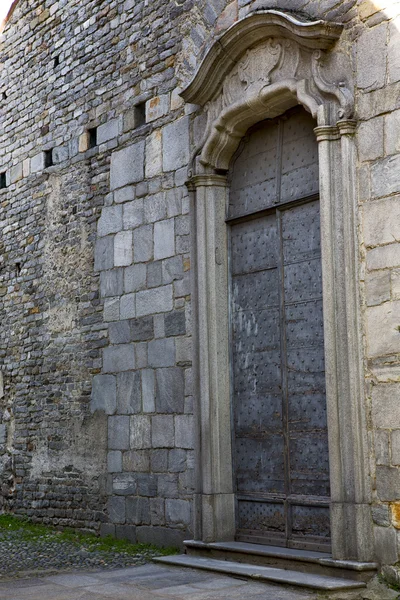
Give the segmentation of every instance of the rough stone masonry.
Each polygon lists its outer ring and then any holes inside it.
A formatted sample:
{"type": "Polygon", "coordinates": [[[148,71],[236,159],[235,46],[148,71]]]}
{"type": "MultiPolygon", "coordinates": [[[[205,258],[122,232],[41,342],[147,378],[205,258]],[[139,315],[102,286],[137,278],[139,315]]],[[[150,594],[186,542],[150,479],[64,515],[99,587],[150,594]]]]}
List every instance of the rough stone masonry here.
{"type": "Polygon", "coordinates": [[[400,3],[369,0],[232,0],[19,0],[0,37],[0,443],[1,508],[32,517],[35,521],[88,528],[139,541],[174,544],[193,534],[194,454],[195,441],[193,400],[198,384],[192,377],[191,262],[191,214],[187,182],[189,162],[205,131],[205,118],[202,108],[184,103],[179,94],[218,35],[251,12],[264,7],[294,11],[300,18],[344,22],[345,38],[354,71],[357,116],[359,245],[365,403],[367,407],[375,537],[382,562],[397,562],[400,523],[400,3]]]}

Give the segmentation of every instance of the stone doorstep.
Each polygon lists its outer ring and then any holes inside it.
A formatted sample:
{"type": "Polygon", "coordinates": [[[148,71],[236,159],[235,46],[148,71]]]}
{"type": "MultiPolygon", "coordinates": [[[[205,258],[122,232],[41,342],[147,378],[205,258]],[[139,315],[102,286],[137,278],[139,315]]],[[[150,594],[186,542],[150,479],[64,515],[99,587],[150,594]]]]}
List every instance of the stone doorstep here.
{"type": "Polygon", "coordinates": [[[219,559],[242,563],[278,568],[312,574],[349,579],[357,581],[369,581],[376,573],[378,566],[375,562],[360,562],[349,560],[336,560],[328,553],[258,544],[239,542],[224,542],[206,543],[199,541],[191,540],[185,542],[187,554],[194,556],[199,556],[212,559],[219,559]]]}
{"type": "Polygon", "coordinates": [[[280,568],[266,567],[229,561],[211,559],[193,556],[181,555],[177,556],[159,557],[153,559],[155,562],[174,566],[194,568],[235,576],[244,577],[261,582],[271,582],[304,588],[311,590],[324,591],[340,591],[357,589],[366,587],[365,582],[300,572],[287,570],[280,568]]]}

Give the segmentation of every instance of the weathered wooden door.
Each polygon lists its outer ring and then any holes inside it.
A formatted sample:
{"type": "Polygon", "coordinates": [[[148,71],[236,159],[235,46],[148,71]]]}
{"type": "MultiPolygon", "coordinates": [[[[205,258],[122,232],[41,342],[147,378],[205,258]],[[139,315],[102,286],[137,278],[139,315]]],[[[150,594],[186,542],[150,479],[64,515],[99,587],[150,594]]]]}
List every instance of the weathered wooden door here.
{"type": "Polygon", "coordinates": [[[325,390],[323,317],[317,146],[313,130],[315,123],[306,112],[297,108],[272,121],[266,121],[247,135],[232,164],[228,217],[231,245],[231,309],[234,466],[237,498],[237,539],[299,548],[328,549],[330,536],[329,501],[329,465],[325,390]]]}

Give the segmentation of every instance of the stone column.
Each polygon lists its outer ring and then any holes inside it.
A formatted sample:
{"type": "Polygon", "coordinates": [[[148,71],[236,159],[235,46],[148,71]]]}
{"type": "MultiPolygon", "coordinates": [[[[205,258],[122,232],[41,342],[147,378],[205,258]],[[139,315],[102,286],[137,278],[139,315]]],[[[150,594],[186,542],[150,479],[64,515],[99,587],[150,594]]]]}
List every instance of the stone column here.
{"type": "Polygon", "coordinates": [[[232,462],[230,399],[229,332],[227,227],[225,221],[227,193],[227,179],[224,175],[208,174],[193,176],[189,183],[189,188],[193,193],[194,225],[194,239],[193,256],[195,264],[195,288],[193,297],[197,299],[195,308],[196,316],[197,377],[198,387],[196,402],[196,412],[198,428],[197,467],[198,483],[195,504],[196,521],[195,526],[195,538],[208,542],[234,539],[235,525],[232,462]]]}
{"type": "Polygon", "coordinates": [[[355,126],[353,121],[344,121],[335,126],[319,126],[315,130],[319,144],[320,177],[321,229],[323,281],[326,372],[328,424],[331,484],[331,509],[332,553],[334,558],[367,561],[373,560],[372,525],[370,510],[371,490],[367,455],[367,434],[362,382],[361,340],[359,323],[358,264],[356,220],[355,159],[352,135],[355,126]]]}

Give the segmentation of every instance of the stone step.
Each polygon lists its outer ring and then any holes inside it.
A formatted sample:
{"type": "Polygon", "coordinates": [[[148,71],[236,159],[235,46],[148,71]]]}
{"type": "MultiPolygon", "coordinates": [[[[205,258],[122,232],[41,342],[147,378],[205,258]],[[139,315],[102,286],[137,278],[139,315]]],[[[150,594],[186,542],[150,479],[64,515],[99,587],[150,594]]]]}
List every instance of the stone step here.
{"type": "Polygon", "coordinates": [[[321,591],[340,591],[361,588],[366,586],[365,582],[313,574],[270,567],[266,567],[229,561],[220,560],[184,555],[160,557],[152,559],[156,562],[174,566],[195,568],[235,576],[243,577],[256,580],[259,582],[271,582],[321,591]]]}
{"type": "Polygon", "coordinates": [[[190,540],[185,542],[187,555],[194,556],[264,566],[269,566],[289,570],[322,575],[330,577],[338,577],[360,581],[369,581],[376,573],[378,566],[375,562],[361,562],[346,560],[336,560],[328,553],[257,544],[238,542],[223,542],[205,543],[200,541],[190,540]]]}

